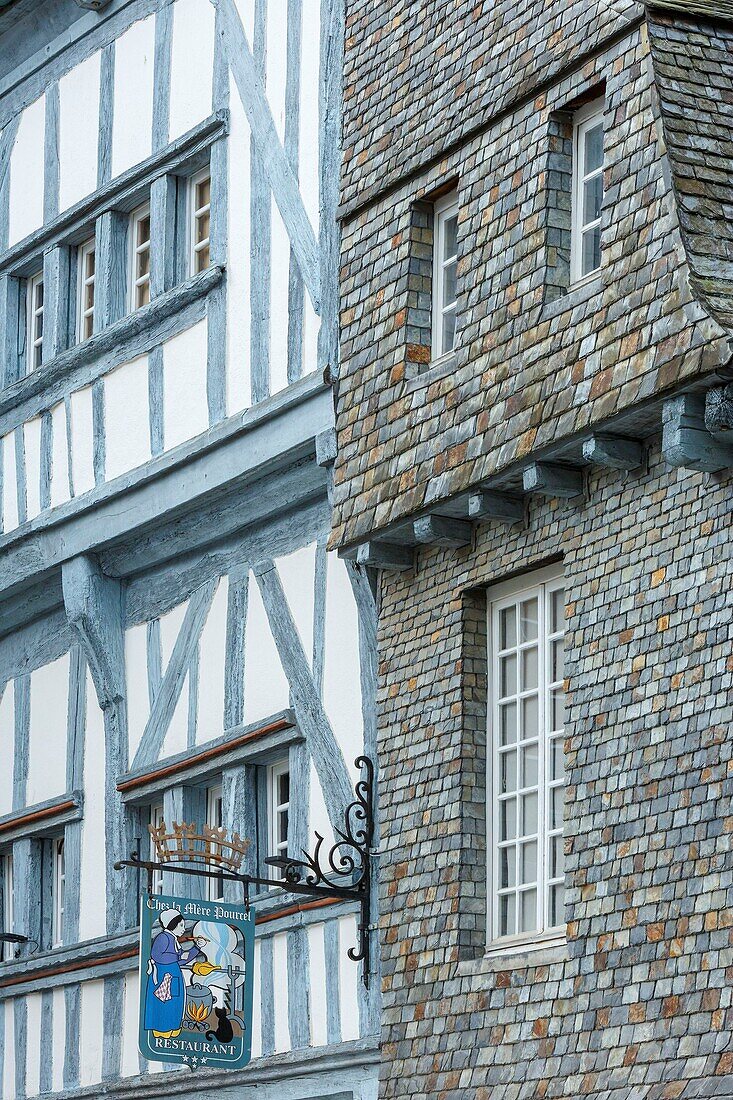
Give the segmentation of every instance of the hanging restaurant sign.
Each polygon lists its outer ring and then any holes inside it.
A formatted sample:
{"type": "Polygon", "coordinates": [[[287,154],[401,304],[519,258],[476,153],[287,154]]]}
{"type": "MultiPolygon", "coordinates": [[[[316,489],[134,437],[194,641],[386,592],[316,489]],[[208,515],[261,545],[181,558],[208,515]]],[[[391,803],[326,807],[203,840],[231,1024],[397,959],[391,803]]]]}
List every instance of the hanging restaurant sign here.
{"type": "Polygon", "coordinates": [[[211,902],[143,892],[141,902],[139,1049],[145,1058],[197,1068],[240,1068],[250,1061],[253,993],[254,914],[228,901],[211,902]]]}

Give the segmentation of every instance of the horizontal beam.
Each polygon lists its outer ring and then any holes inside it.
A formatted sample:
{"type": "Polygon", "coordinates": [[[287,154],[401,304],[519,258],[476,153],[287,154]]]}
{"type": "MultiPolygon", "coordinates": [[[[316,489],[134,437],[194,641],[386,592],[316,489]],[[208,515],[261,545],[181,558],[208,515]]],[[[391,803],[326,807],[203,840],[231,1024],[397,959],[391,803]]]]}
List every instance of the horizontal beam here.
{"type": "Polygon", "coordinates": [[[8,843],[15,839],[52,833],[67,822],[81,819],[83,811],[83,794],[79,791],[74,791],[44,802],[29,806],[0,818],[0,842],[8,843]]]}
{"type": "Polygon", "coordinates": [[[705,397],[700,394],[683,394],[665,402],[663,408],[662,456],[670,466],[712,473],[733,466],[733,446],[720,441],[707,430],[705,422],[705,397]]]}
{"type": "Polygon", "coordinates": [[[581,495],[583,491],[583,476],[580,470],[544,462],[539,462],[529,465],[523,472],[523,487],[525,492],[538,494],[553,498],[570,498],[581,495]]]}
{"type": "Polygon", "coordinates": [[[588,462],[598,466],[621,470],[631,470],[639,468],[642,464],[643,458],[643,448],[641,443],[635,440],[611,435],[598,434],[592,436],[584,441],[582,448],[583,458],[588,462]]]}
{"type": "Polygon", "coordinates": [[[472,525],[466,521],[435,515],[422,516],[414,521],[413,528],[415,539],[420,544],[454,548],[470,545],[472,540],[472,525]]]}
{"type": "Polygon", "coordinates": [[[493,520],[508,523],[519,523],[524,521],[525,515],[525,504],[522,498],[498,491],[492,490],[481,490],[470,495],[468,502],[468,512],[470,520],[493,520]]]}
{"type": "Polygon", "coordinates": [[[359,565],[394,571],[411,571],[414,566],[414,553],[411,547],[392,543],[380,542],[367,542],[358,546],[356,552],[356,561],[359,565]]]}

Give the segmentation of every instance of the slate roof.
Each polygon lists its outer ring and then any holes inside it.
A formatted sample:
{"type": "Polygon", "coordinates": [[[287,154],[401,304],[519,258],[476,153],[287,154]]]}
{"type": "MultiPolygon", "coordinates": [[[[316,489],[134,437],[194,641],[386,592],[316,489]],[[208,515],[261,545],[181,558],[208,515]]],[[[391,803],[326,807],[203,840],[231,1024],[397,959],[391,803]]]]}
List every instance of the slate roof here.
{"type": "Polygon", "coordinates": [[[733,20],[733,0],[655,0],[651,8],[663,9],[684,14],[702,16],[715,19],[733,20]]]}

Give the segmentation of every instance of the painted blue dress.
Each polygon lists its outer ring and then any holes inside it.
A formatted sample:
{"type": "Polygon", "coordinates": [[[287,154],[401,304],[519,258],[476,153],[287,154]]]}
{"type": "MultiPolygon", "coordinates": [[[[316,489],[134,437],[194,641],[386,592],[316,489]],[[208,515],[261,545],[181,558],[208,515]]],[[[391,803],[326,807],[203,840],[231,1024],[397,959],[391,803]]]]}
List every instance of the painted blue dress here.
{"type": "Polygon", "coordinates": [[[151,964],[148,968],[144,1020],[144,1028],[149,1031],[164,1032],[176,1031],[181,1028],[185,1009],[186,996],[184,979],[180,963],[188,961],[190,955],[199,953],[195,947],[191,950],[183,950],[170,932],[164,930],[157,935],[152,944],[150,954],[151,964]],[[170,975],[170,999],[162,1000],[154,994],[161,985],[166,975],[170,975]]]}

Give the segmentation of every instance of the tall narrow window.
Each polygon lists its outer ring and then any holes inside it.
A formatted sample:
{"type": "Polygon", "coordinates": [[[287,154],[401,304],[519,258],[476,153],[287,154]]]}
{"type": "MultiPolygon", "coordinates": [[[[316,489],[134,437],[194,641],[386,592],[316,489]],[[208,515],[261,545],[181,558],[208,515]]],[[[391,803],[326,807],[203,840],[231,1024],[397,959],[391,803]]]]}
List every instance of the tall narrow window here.
{"type": "Polygon", "coordinates": [[[90,337],[94,330],[95,272],[95,241],[93,237],[78,248],[78,269],[79,273],[77,337],[78,342],[82,342],[90,337]]]}
{"type": "MultiPolygon", "coordinates": [[[[164,815],[163,802],[153,804],[149,807],[148,816],[148,823],[151,828],[156,829],[160,826],[164,819],[164,815]]],[[[161,869],[157,868],[153,871],[152,880],[152,892],[158,894],[163,893],[163,873],[161,869]]],[[[149,859],[153,862],[157,862],[158,858],[153,837],[148,829],[149,837],[149,859]]]]}
{"type": "MultiPolygon", "coordinates": [[[[220,829],[223,825],[223,797],[221,784],[207,788],[206,796],[206,822],[211,827],[220,829]]],[[[218,877],[206,879],[207,885],[207,895],[209,900],[214,901],[224,900],[224,879],[218,877]]],[[[221,850],[218,844],[212,844],[212,856],[221,855],[221,850]]]]}
{"type": "Polygon", "coordinates": [[[565,779],[563,752],[564,730],[564,670],[563,666],[564,596],[562,576],[546,570],[519,584],[502,585],[490,593],[489,623],[491,692],[489,709],[492,815],[490,852],[492,892],[491,938],[527,942],[564,931],[563,806],[565,779]]]}
{"type": "Polygon", "coordinates": [[[44,287],[43,272],[39,273],[28,279],[27,310],[28,332],[27,346],[28,350],[28,370],[34,370],[41,366],[43,354],[44,300],[44,287]]]}
{"type": "Polygon", "coordinates": [[[63,944],[63,933],[65,902],[65,846],[64,837],[54,839],[53,845],[53,946],[59,946],[63,944]]]}
{"type": "Polygon", "coordinates": [[[603,125],[603,101],[595,101],[576,113],[574,119],[572,221],[571,258],[571,282],[577,282],[596,272],[601,267],[601,212],[603,199],[604,136],[603,125]]]}
{"type": "MultiPolygon", "coordinates": [[[[12,853],[7,853],[2,858],[2,884],[3,894],[2,917],[2,930],[7,933],[12,933],[14,920],[13,905],[13,860],[12,853]]],[[[16,947],[13,943],[2,943],[2,961],[10,961],[14,959],[16,947]]]]}
{"type": "Polygon", "coordinates": [[[436,202],[434,208],[434,232],[432,306],[432,358],[436,359],[452,351],[455,345],[456,315],[457,228],[458,212],[457,192],[453,191],[436,202]]]}
{"type": "Polygon", "coordinates": [[[134,310],[148,304],[150,300],[150,246],[151,226],[149,205],[147,204],[134,212],[131,217],[131,274],[130,283],[131,297],[130,308],[134,310]]]}
{"type": "Polygon", "coordinates": [[[270,856],[283,858],[288,856],[289,809],[290,799],[290,784],[289,765],[286,760],[270,766],[268,770],[268,807],[269,827],[268,847],[270,856]]]}
{"type": "Polygon", "coordinates": [[[209,170],[207,169],[192,178],[189,185],[190,189],[191,269],[193,274],[203,271],[210,266],[210,219],[211,197],[211,182],[209,170]]]}

